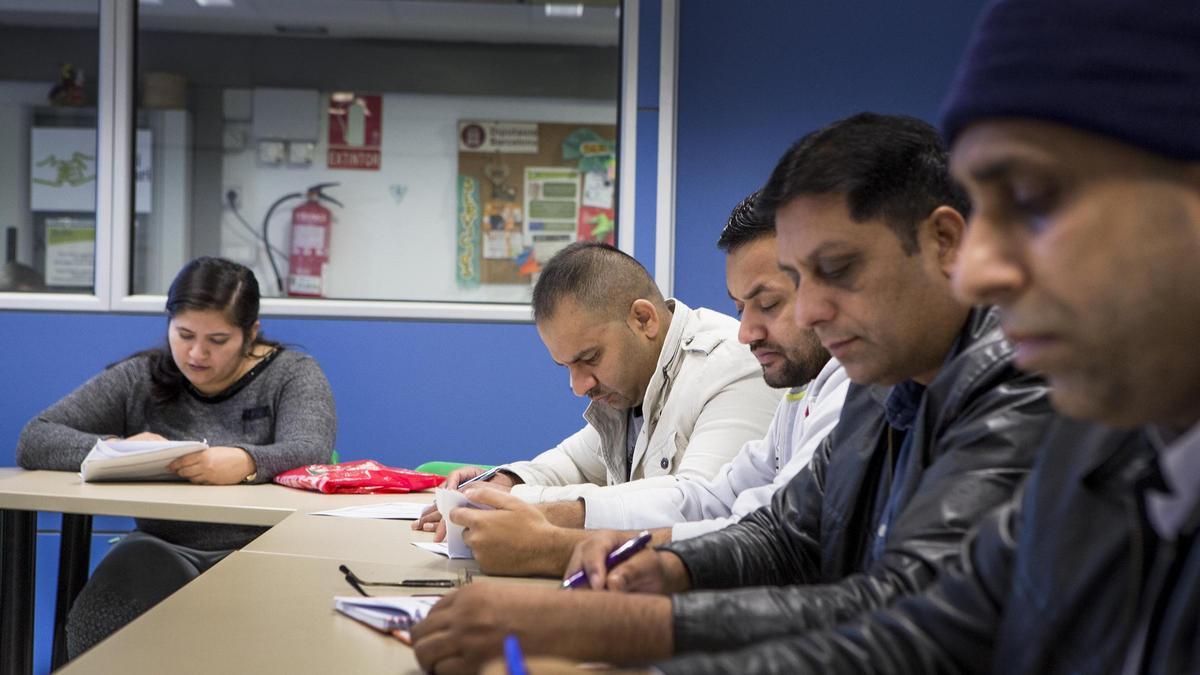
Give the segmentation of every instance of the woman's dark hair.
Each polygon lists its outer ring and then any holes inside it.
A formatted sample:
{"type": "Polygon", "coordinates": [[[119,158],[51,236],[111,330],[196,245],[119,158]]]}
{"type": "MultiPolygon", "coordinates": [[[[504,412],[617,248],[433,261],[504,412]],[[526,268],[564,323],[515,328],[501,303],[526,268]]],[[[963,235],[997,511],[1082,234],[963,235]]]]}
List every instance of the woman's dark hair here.
{"type": "MultiPolygon", "coordinates": [[[[194,259],[184,266],[173,281],[168,291],[166,305],[168,322],[181,312],[216,310],[222,312],[228,321],[243,330],[243,353],[248,355],[255,345],[278,346],[278,343],[264,339],[261,332],[255,337],[252,332],[259,317],[260,293],[258,283],[252,271],[244,266],[226,259],[206,256],[194,259]]],[[[151,359],[152,397],[155,403],[161,405],[175,400],[183,390],[186,380],[174,361],[168,344],[162,347],[141,352],[134,356],[145,355],[151,359]]]]}

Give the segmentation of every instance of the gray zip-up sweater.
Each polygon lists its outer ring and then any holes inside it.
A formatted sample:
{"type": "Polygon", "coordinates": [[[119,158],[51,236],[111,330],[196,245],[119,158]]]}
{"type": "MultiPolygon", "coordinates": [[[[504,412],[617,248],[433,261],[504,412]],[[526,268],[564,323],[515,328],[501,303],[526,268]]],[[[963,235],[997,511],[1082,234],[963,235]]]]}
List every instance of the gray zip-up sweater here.
{"type": "MultiPolygon", "coordinates": [[[[255,461],[258,482],[270,481],[276,474],[299,466],[329,462],[336,429],[336,413],[329,384],[315,360],[306,354],[280,349],[224,392],[213,397],[203,397],[186,388],[176,400],[161,407],[153,404],[151,382],[151,358],[138,355],[107,368],[30,421],[21,432],[16,451],[16,461],[22,468],[76,471],[98,437],[127,437],[147,430],[173,440],[206,440],[210,446],[233,446],[245,449],[255,461]]],[[[264,531],[261,527],[137,519],[138,529],[173,543],[205,550],[221,550],[241,547],[264,531]]]]}

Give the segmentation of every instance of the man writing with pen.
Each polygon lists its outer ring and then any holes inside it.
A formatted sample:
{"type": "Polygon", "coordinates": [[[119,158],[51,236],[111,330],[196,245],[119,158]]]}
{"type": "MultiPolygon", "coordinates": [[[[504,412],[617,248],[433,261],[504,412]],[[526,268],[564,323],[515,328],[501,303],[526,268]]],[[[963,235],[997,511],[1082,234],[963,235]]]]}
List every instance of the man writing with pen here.
{"type": "MultiPolygon", "coordinates": [[[[931,583],[938,566],[957,555],[963,534],[991,508],[1006,501],[1029,469],[1036,441],[1053,419],[1042,380],[1016,372],[993,309],[961,305],[951,293],[949,276],[963,235],[966,199],[949,179],[944,147],[932,127],[910,118],[862,114],[809,134],[786,153],[764,188],[758,207],[775,219],[781,265],[796,285],[795,316],[799,326],[813,330],[853,380],[837,426],[804,469],[764,507],[725,529],[639,555],[609,572],[603,556],[626,539],[623,533],[601,533],[578,548],[571,565],[586,569],[591,587],[646,591],[637,594],[558,591],[479,584],[445,597],[413,632],[418,661],[435,672],[469,672],[499,653],[504,634],[519,634],[526,652],[616,663],[640,663],[694,650],[729,648],[789,632],[825,626],[890,603],[931,583]]],[[[500,503],[506,496],[476,490],[471,500],[500,503]]]]}
{"type": "MultiPolygon", "coordinates": [[[[512,493],[531,503],[575,499],[610,485],[680,476],[709,479],[749,440],[761,438],[783,393],[767,385],[760,376],[757,360],[737,339],[737,321],[707,308],[692,308],[677,299],[664,298],[647,271],[632,257],[608,245],[580,241],[559,252],[546,263],[533,292],[532,305],[537,331],[554,361],[567,370],[573,394],[591,399],[582,429],[533,459],[508,463],[486,474],[474,466],[451,473],[445,487],[453,489],[472,477],[487,487],[512,493]]],[[[439,513],[431,508],[413,527],[429,530],[439,526],[439,513]]]]}
{"type": "Polygon", "coordinates": [[[650,528],[655,545],[682,540],[717,530],[770,503],[771,497],[807,465],[815,450],[836,424],[850,383],[843,367],[822,347],[812,330],[802,330],[792,321],[794,294],[790,279],[776,267],[777,245],[773,224],[755,215],[757,192],[743,199],[732,211],[716,245],[726,253],[726,285],[739,317],[738,340],[747,345],[761,365],[763,380],[773,388],[790,387],[778,405],[765,437],[749,442],[710,479],[688,476],[662,476],[593,490],[576,501],[517,506],[466,514],[472,519],[465,538],[482,570],[489,574],[558,576],[566,565],[576,545],[595,529],[616,529],[631,536],[650,528]]]}

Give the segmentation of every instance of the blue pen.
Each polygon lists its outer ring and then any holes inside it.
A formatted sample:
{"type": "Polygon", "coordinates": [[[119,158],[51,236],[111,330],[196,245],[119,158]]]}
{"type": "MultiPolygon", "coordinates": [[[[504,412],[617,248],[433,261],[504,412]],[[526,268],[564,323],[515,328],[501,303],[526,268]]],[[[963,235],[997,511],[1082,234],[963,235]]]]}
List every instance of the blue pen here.
{"type": "Polygon", "coordinates": [[[516,635],[510,635],[505,638],[504,645],[504,651],[508,675],[528,675],[519,643],[516,635]]]}
{"type": "MultiPolygon", "coordinates": [[[[636,536],[628,540],[608,554],[606,558],[606,566],[609,571],[642,550],[651,541],[651,532],[644,530],[636,536]]],[[[588,577],[586,571],[581,569],[563,581],[562,588],[566,589],[581,588],[588,586],[588,577]]]]}

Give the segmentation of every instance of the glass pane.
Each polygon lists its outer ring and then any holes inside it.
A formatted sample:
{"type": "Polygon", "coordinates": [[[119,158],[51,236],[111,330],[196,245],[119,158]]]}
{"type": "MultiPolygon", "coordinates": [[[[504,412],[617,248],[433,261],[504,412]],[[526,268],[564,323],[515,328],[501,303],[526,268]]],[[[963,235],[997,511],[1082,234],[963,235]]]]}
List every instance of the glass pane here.
{"type": "Polygon", "coordinates": [[[139,3],[138,67],[139,187],[133,242],[132,287],[136,293],[163,293],[182,263],[197,255],[221,255],[254,268],[265,296],[457,302],[527,302],[541,262],[567,243],[582,238],[615,242],[615,163],[619,76],[619,6],[617,0],[596,0],[566,7],[513,1],[285,0],[139,3]]]}
{"type": "Polygon", "coordinates": [[[0,273],[0,291],[92,293],[94,288],[96,208],[96,77],[98,62],[98,4],[95,0],[59,3],[21,3],[0,5],[0,44],[4,45],[4,58],[0,60],[0,231],[4,258],[0,273]]]}

